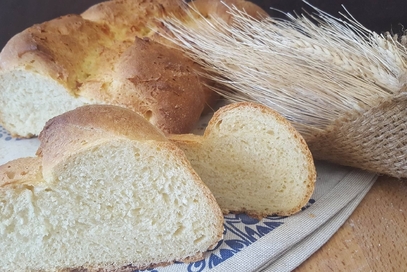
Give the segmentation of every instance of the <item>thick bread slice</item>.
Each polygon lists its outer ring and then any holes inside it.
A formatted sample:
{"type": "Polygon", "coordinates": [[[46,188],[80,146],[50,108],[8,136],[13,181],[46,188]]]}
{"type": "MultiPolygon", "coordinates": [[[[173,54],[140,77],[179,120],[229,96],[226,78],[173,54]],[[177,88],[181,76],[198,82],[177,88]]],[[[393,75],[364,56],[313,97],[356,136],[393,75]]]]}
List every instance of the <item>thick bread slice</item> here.
{"type": "Polygon", "coordinates": [[[50,120],[40,135],[41,143],[37,157],[18,159],[0,167],[0,267],[5,271],[22,271],[78,269],[123,271],[180,261],[192,261],[203,257],[203,253],[221,239],[223,231],[223,215],[214,197],[192,168],[182,151],[142,117],[130,110],[114,106],[91,105],[78,108],[50,120]]]}
{"type": "Polygon", "coordinates": [[[203,136],[195,135],[174,135],[170,138],[185,152],[192,165],[203,180],[212,191],[224,213],[235,212],[243,212],[256,217],[261,217],[273,214],[282,215],[290,215],[300,210],[308,201],[313,191],[316,179],[316,171],[312,156],[304,140],[288,121],[275,111],[263,105],[252,103],[243,102],[228,105],[223,107],[216,112],[208,124],[203,136]]]}

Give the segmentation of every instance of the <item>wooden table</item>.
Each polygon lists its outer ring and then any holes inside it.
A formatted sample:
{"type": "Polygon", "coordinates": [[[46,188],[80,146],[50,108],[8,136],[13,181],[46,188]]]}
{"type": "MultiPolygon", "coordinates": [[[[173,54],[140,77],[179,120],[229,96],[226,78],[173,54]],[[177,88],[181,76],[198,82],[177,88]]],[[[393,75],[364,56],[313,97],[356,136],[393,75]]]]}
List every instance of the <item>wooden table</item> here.
{"type": "Polygon", "coordinates": [[[314,271],[350,271],[354,272],[375,271],[407,271],[407,180],[403,180],[382,176],[376,182],[357,208],[335,235],[321,248],[306,261],[295,270],[295,272],[314,271]]]}

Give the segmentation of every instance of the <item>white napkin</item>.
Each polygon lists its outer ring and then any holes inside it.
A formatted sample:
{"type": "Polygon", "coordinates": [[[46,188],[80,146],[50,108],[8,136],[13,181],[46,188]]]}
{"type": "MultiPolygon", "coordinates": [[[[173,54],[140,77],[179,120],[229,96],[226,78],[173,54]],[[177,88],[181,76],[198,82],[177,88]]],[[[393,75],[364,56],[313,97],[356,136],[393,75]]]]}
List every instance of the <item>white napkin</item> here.
{"type": "Polygon", "coordinates": [[[235,272],[246,271],[291,271],[304,261],[324,244],[339,228],[351,214],[372,186],[377,178],[376,174],[323,162],[316,162],[318,174],[316,188],[307,206],[301,212],[289,217],[268,217],[260,221],[248,217],[244,215],[225,215],[225,236],[221,244],[214,250],[206,253],[205,260],[190,264],[175,264],[167,267],[148,270],[156,272],[203,271],[235,272]]]}

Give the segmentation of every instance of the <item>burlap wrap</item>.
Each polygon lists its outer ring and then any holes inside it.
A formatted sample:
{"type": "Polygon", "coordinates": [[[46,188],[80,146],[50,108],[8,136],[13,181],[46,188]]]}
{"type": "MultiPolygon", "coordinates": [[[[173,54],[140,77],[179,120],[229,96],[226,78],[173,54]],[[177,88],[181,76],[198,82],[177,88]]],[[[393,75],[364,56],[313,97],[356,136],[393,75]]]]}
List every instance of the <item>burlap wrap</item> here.
{"type": "Polygon", "coordinates": [[[356,111],[350,112],[341,118],[337,120],[322,133],[316,134],[306,140],[313,154],[314,158],[325,160],[344,165],[355,167],[382,174],[386,174],[394,177],[403,178],[407,177],[407,110],[407,96],[405,92],[401,92],[402,95],[380,103],[376,106],[362,111],[356,111]]]}

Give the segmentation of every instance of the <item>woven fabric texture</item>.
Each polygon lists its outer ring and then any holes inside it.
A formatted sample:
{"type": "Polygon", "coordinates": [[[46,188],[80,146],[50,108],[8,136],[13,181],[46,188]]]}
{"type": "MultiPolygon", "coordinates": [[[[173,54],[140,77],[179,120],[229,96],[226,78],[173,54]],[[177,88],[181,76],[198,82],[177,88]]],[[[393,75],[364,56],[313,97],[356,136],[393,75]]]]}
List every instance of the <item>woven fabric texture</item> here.
{"type": "Polygon", "coordinates": [[[306,140],[315,158],[329,161],[340,164],[359,168],[373,172],[390,175],[396,177],[407,177],[407,161],[405,157],[407,153],[407,101],[406,97],[401,96],[381,103],[376,106],[368,109],[363,112],[352,111],[342,118],[336,121],[322,133],[317,134],[313,137],[306,140]]]}

